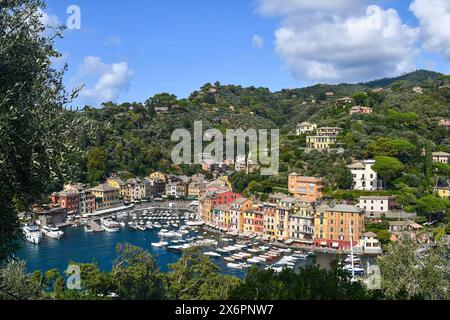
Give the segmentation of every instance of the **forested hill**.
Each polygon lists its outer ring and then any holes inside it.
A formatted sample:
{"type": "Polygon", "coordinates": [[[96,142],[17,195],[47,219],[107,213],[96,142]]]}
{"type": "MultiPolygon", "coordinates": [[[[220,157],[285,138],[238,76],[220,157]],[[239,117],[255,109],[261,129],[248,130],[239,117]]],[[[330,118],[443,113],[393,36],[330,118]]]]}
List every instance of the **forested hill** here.
{"type": "Polygon", "coordinates": [[[262,88],[215,84],[206,84],[186,99],[180,99],[168,93],[157,94],[143,103],[126,103],[122,104],[106,103],[100,108],[85,107],[82,111],[71,113],[88,124],[85,129],[80,129],[80,146],[89,152],[82,163],[88,176],[80,177],[94,183],[112,172],[121,172],[125,174],[143,176],[154,170],[195,172],[200,169],[195,167],[176,168],[171,165],[170,158],[171,143],[170,138],[172,131],[177,128],[192,128],[194,120],[202,120],[205,128],[280,128],[282,133],[281,144],[281,171],[279,176],[272,179],[273,184],[283,185],[288,172],[295,170],[301,173],[324,176],[331,186],[342,186],[345,182],[344,168],[351,158],[366,158],[381,155],[394,156],[404,163],[406,174],[402,177],[407,185],[417,186],[425,176],[422,149],[450,151],[449,130],[436,124],[441,119],[450,117],[450,77],[430,71],[421,70],[392,79],[384,79],[361,84],[319,85],[297,89],[287,89],[275,92],[262,88]],[[293,135],[297,124],[304,121],[316,122],[319,126],[340,126],[345,130],[340,139],[347,151],[342,155],[315,153],[306,154],[301,148],[305,146],[305,137],[293,135]],[[375,112],[371,115],[349,115],[349,109],[355,105],[371,106],[375,112]],[[341,100],[350,96],[354,101],[346,104],[341,100]],[[95,128],[93,133],[88,128],[95,128]]]}

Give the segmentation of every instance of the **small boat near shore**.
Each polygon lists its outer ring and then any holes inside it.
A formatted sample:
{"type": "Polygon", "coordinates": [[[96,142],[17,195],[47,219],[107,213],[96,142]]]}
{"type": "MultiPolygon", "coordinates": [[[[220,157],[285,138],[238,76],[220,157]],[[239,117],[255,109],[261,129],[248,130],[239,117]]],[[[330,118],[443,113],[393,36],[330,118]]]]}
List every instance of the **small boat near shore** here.
{"type": "Polygon", "coordinates": [[[216,257],[217,258],[222,256],[219,254],[219,253],[211,251],[212,252],[207,252],[203,253],[204,255],[212,257],[216,257]]]}
{"type": "Polygon", "coordinates": [[[240,269],[249,268],[250,266],[249,264],[245,263],[227,263],[227,267],[235,269],[240,269]]]}
{"type": "Polygon", "coordinates": [[[170,243],[163,241],[155,243],[151,243],[152,246],[155,247],[159,248],[167,246],[170,243]]]}

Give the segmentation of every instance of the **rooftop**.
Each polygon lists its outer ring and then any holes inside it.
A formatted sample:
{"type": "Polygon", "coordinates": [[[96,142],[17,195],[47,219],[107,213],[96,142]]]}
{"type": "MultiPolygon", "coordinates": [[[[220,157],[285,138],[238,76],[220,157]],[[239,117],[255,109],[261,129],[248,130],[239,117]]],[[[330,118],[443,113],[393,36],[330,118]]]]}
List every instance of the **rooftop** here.
{"type": "Polygon", "coordinates": [[[99,191],[103,192],[112,191],[117,191],[117,188],[112,187],[106,184],[103,184],[99,185],[93,188],[90,189],[93,191],[99,191]]]}
{"type": "Polygon", "coordinates": [[[364,211],[360,208],[352,205],[342,204],[337,204],[333,206],[325,205],[320,207],[318,211],[321,212],[344,212],[357,213],[361,213],[364,211]]]}

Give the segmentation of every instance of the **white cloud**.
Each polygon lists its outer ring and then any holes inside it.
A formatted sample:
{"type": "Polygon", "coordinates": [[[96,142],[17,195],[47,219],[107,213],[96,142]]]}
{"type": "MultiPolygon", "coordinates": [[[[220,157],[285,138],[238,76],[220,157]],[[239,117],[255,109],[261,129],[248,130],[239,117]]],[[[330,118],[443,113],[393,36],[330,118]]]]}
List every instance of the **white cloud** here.
{"type": "Polygon", "coordinates": [[[120,93],[128,89],[130,80],[133,74],[133,72],[125,62],[121,62],[112,64],[104,64],[99,57],[87,56],[79,69],[79,79],[85,79],[88,77],[95,77],[95,84],[91,87],[85,86],[79,95],[87,102],[100,103],[108,101],[114,101],[119,97],[120,93]]]}
{"type": "Polygon", "coordinates": [[[367,6],[365,0],[327,0],[317,1],[295,0],[260,0],[259,12],[266,14],[279,14],[283,17],[282,26],[275,31],[276,45],[276,51],[283,61],[286,68],[298,79],[316,82],[356,82],[386,76],[397,75],[402,72],[409,71],[414,68],[418,30],[403,24],[396,10],[392,9],[385,10],[375,5],[367,6]]]}
{"type": "Polygon", "coordinates": [[[56,26],[61,25],[61,21],[59,19],[56,15],[52,15],[45,12],[41,9],[38,9],[38,13],[40,16],[40,20],[43,25],[52,27],[56,26]]]}
{"type": "Polygon", "coordinates": [[[264,38],[259,35],[254,34],[252,38],[252,43],[253,47],[258,48],[256,49],[261,49],[264,45],[264,38]]]}
{"type": "Polygon", "coordinates": [[[410,9],[418,19],[420,23],[420,31],[424,48],[430,51],[435,52],[443,53],[446,57],[450,59],[450,0],[414,0],[410,7],[410,9]]]}

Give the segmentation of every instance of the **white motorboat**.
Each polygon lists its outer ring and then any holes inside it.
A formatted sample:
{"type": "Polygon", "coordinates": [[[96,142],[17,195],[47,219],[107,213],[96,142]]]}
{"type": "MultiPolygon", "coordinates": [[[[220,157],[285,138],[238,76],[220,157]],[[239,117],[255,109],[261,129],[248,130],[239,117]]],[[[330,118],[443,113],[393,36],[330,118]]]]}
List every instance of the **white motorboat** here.
{"type": "Polygon", "coordinates": [[[279,273],[283,271],[283,267],[279,267],[269,266],[264,269],[266,270],[271,270],[277,273],[279,273]]]}
{"type": "Polygon", "coordinates": [[[45,227],[42,227],[42,233],[46,236],[50,238],[56,239],[60,239],[64,234],[63,230],[62,232],[58,227],[47,226],[43,226],[45,227]]]}
{"type": "Polygon", "coordinates": [[[212,257],[221,257],[221,255],[219,253],[211,251],[212,252],[205,252],[204,255],[212,257]]]}
{"type": "Polygon", "coordinates": [[[152,246],[155,247],[159,248],[162,247],[166,246],[170,243],[163,241],[156,243],[151,243],[152,246]]]}
{"type": "Polygon", "coordinates": [[[86,226],[85,224],[84,229],[86,233],[91,233],[95,231],[92,229],[93,228],[87,225],[86,226]]]}
{"type": "Polygon", "coordinates": [[[146,231],[147,230],[146,226],[142,225],[138,225],[137,228],[138,229],[141,231],[146,231]]]}
{"type": "Polygon", "coordinates": [[[34,244],[39,244],[42,239],[42,233],[38,226],[34,225],[27,225],[23,227],[23,233],[26,240],[34,244]]]}
{"type": "Polygon", "coordinates": [[[235,269],[239,269],[248,268],[251,266],[246,263],[227,263],[227,267],[235,269]]]}
{"type": "Polygon", "coordinates": [[[120,224],[112,220],[108,219],[101,219],[101,225],[104,229],[106,232],[110,232],[110,233],[114,232],[118,232],[120,229],[120,224]]]}
{"type": "Polygon", "coordinates": [[[166,231],[168,230],[164,231],[161,231],[157,234],[161,237],[166,238],[172,238],[174,237],[174,233],[170,231],[166,231]]]}
{"type": "Polygon", "coordinates": [[[255,258],[249,258],[251,259],[247,259],[248,264],[249,263],[256,264],[260,264],[261,262],[259,259],[255,258]]]}
{"type": "Polygon", "coordinates": [[[199,220],[197,221],[187,221],[186,224],[188,226],[202,226],[206,223],[203,221],[199,220]]]}
{"type": "Polygon", "coordinates": [[[122,228],[126,226],[126,223],[123,221],[122,221],[120,222],[119,223],[121,228],[122,226],[122,228]]]}

